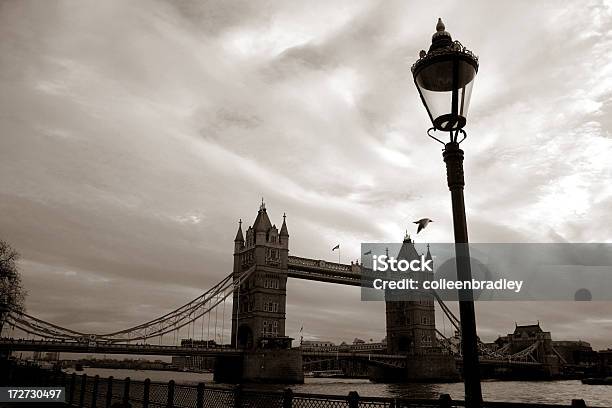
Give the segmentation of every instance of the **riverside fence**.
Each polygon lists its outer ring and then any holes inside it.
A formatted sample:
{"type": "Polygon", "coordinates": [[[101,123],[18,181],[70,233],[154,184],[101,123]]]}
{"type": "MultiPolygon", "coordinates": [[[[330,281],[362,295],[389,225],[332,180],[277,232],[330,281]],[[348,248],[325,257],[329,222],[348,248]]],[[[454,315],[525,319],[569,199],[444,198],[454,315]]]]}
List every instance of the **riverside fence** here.
{"type": "MultiPolygon", "coordinates": [[[[254,408],[433,408],[465,407],[464,401],[452,400],[449,395],[443,395],[438,399],[411,399],[380,397],[361,397],[354,391],[345,396],[334,395],[295,393],[290,389],[282,391],[266,391],[250,389],[239,386],[233,387],[212,386],[201,383],[194,385],[180,385],[172,381],[165,383],[146,381],[133,381],[128,378],[122,379],[93,377],[85,375],[67,374],[60,371],[37,370],[37,375],[18,375],[11,377],[9,385],[65,386],[66,406],[94,408],[254,408]]],[[[484,402],[483,408],[535,408],[586,407],[584,400],[571,400],[571,405],[561,405],[497,402],[484,402]]]]}

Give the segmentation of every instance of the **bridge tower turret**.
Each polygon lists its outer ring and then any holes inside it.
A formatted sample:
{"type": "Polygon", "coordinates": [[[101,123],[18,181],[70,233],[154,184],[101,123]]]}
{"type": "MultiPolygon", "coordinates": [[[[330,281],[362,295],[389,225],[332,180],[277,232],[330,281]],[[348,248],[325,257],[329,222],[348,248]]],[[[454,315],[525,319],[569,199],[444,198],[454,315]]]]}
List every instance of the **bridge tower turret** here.
{"type": "Polygon", "coordinates": [[[291,339],[285,336],[286,285],[287,277],[288,242],[289,236],[285,216],[280,232],[276,226],[271,223],[263,199],[253,225],[246,230],[246,237],[242,238],[242,230],[240,225],[235,241],[234,256],[234,283],[249,272],[248,278],[243,279],[239,290],[234,289],[233,300],[232,329],[232,346],[248,350],[267,348],[289,348],[291,339]]]}
{"type": "Polygon", "coordinates": [[[234,242],[234,265],[233,270],[235,273],[238,269],[240,261],[240,253],[243,249],[245,245],[245,242],[242,230],[242,221],[240,218],[239,222],[239,226],[234,242]]]}

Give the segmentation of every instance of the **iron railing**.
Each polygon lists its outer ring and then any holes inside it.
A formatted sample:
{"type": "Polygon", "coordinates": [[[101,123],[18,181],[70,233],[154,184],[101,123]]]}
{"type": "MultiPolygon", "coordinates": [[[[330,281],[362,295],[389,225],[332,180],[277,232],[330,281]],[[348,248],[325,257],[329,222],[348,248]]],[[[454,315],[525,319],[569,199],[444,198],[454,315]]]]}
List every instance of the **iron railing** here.
{"type": "MultiPolygon", "coordinates": [[[[9,378],[2,378],[2,385],[28,385],[65,387],[66,405],[72,407],[95,408],[325,408],[438,408],[465,407],[465,401],[453,400],[446,393],[437,399],[410,399],[387,397],[364,397],[353,391],[345,395],[308,394],[294,392],[290,389],[272,391],[250,388],[246,386],[225,386],[204,384],[188,385],[176,384],[173,380],[166,383],[149,381],[134,381],[129,378],[122,379],[93,377],[85,375],[69,374],[59,371],[37,370],[25,372],[21,370],[13,370],[9,378]]],[[[483,408],[569,408],[586,407],[584,400],[575,399],[568,405],[498,402],[483,402],[483,408]]]]}

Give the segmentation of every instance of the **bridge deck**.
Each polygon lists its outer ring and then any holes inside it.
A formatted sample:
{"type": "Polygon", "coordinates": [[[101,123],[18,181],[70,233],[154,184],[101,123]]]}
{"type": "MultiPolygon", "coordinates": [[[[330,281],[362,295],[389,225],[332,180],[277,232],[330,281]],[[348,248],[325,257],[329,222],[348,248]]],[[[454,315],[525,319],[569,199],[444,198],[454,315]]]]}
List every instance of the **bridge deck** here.
{"type": "MultiPolygon", "coordinates": [[[[205,348],[143,344],[103,343],[92,344],[75,342],[47,341],[35,340],[18,340],[5,338],[0,340],[0,349],[16,351],[50,351],[78,353],[123,354],[170,356],[204,356],[211,357],[233,355],[240,355],[244,351],[227,347],[223,348],[205,348]]],[[[404,362],[410,359],[410,355],[385,354],[377,353],[374,349],[371,353],[365,350],[353,351],[329,351],[303,350],[302,357],[308,357],[347,358],[404,362]]],[[[480,363],[484,365],[513,366],[541,366],[539,362],[485,359],[480,359],[480,363]]],[[[461,358],[457,356],[456,361],[461,364],[461,358]]]]}
{"type": "Polygon", "coordinates": [[[50,351],[80,353],[123,354],[158,355],[176,356],[177,355],[199,355],[212,357],[222,355],[239,355],[243,351],[229,348],[196,348],[176,346],[170,346],[143,344],[96,343],[95,345],[86,343],[53,341],[25,340],[0,339],[0,349],[7,349],[15,351],[50,351]]]}

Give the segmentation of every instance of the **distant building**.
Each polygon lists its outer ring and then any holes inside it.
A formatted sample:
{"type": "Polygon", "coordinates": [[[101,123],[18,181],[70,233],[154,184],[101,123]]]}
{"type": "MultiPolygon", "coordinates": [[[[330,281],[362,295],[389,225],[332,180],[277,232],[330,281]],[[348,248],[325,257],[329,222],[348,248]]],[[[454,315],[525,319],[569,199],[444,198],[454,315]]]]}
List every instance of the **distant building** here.
{"type": "Polygon", "coordinates": [[[364,343],[354,343],[353,345],[349,346],[349,350],[352,352],[356,352],[377,351],[382,351],[386,350],[386,344],[380,343],[373,343],[375,342],[368,343],[362,342],[364,343]]]}
{"type": "Polygon", "coordinates": [[[553,348],[560,357],[564,364],[579,365],[592,365],[598,363],[598,354],[594,351],[589,343],[582,341],[553,341],[552,344],[553,348]]]}
{"type": "Polygon", "coordinates": [[[602,350],[598,352],[599,365],[599,369],[600,375],[607,376],[612,376],[612,349],[608,349],[606,350],[602,350]]]}
{"type": "Polygon", "coordinates": [[[213,340],[202,340],[186,339],[182,339],[181,341],[181,345],[182,347],[203,348],[214,348],[218,347],[217,343],[213,340]]]}
{"type": "Polygon", "coordinates": [[[58,352],[47,352],[44,359],[47,361],[58,361],[60,356],[60,353],[58,352]]]}
{"type": "MultiPolygon", "coordinates": [[[[213,357],[197,355],[195,356],[172,356],[172,365],[180,370],[197,371],[202,371],[213,370],[215,358],[213,357]]],[[[181,339],[181,347],[196,348],[218,348],[223,346],[217,344],[214,340],[181,339]]]]}
{"type": "Polygon", "coordinates": [[[507,355],[512,355],[529,349],[531,357],[536,361],[544,363],[567,367],[572,366],[592,366],[597,364],[599,360],[597,353],[593,351],[589,343],[582,341],[552,341],[550,332],[542,330],[539,321],[537,324],[525,325],[515,325],[515,329],[513,333],[503,336],[498,337],[491,345],[494,350],[501,351],[507,355]]]}
{"type": "Polygon", "coordinates": [[[50,352],[34,351],[32,354],[32,359],[36,361],[58,361],[59,359],[59,352],[50,352]]]}
{"type": "Polygon", "coordinates": [[[494,349],[496,349],[506,355],[511,355],[525,351],[529,348],[533,348],[529,353],[532,359],[539,362],[551,362],[554,360],[557,365],[562,362],[562,357],[553,349],[551,333],[547,331],[543,331],[539,323],[528,325],[515,325],[515,331],[507,335],[498,337],[492,345],[494,349]]]}
{"type": "Polygon", "coordinates": [[[509,352],[513,354],[523,350],[537,342],[542,346],[540,351],[542,351],[546,354],[552,354],[552,344],[551,333],[543,331],[540,326],[539,321],[537,324],[529,325],[515,325],[515,331],[511,334],[506,335],[511,346],[509,352]]]}
{"type": "Polygon", "coordinates": [[[197,355],[195,356],[172,356],[172,365],[180,370],[197,371],[206,371],[214,369],[215,358],[205,356],[197,355]]]}
{"type": "Polygon", "coordinates": [[[302,349],[308,349],[334,347],[335,345],[333,342],[329,341],[322,341],[318,340],[314,341],[310,340],[304,340],[301,345],[302,349]]]}

